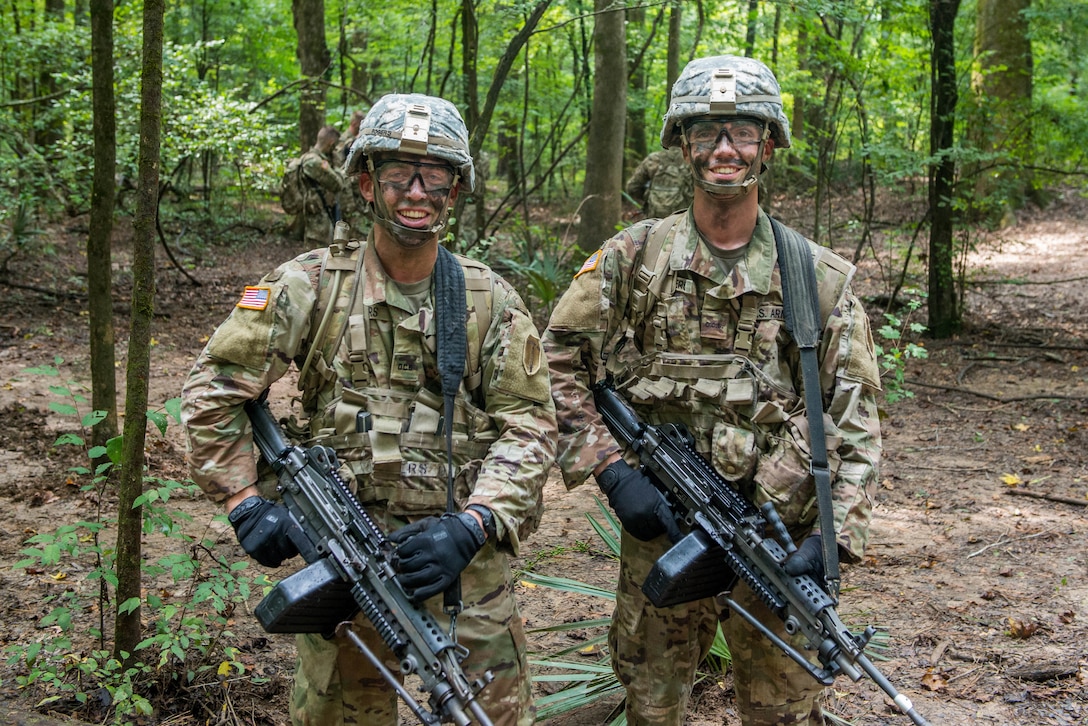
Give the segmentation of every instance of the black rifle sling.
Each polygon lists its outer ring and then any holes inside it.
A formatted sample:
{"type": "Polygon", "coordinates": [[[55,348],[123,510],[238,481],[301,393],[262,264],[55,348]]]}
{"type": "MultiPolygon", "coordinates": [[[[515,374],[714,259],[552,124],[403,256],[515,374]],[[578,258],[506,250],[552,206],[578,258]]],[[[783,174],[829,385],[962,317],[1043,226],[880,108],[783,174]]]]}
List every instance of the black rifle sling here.
{"type": "Polygon", "coordinates": [[[837,600],[840,579],[838,553],[835,535],[831,487],[817,352],[821,329],[815,267],[809,245],[800,234],[771,218],[782,281],[786,328],[799,346],[805,407],[810,429],[810,470],[815,482],[826,581],[829,594],[837,600]]]}
{"type": "MultiPolygon", "coordinates": [[[[444,402],[444,424],[447,452],[447,512],[456,513],[454,460],[453,455],[453,430],[455,401],[465,370],[467,350],[466,320],[467,316],[464,272],[453,254],[439,244],[434,274],[437,344],[437,359],[444,402]]],[[[460,579],[458,578],[444,594],[444,604],[446,611],[452,615],[460,611],[461,603],[460,579]]]]}

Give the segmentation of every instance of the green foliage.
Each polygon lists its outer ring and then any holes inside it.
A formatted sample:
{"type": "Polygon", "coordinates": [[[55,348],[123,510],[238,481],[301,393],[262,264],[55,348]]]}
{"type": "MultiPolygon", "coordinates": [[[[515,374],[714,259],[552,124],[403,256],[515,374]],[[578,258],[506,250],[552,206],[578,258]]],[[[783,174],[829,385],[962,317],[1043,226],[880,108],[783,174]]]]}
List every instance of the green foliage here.
{"type": "Polygon", "coordinates": [[[539,228],[530,226],[523,235],[515,235],[512,242],[517,257],[505,257],[498,261],[499,266],[512,273],[511,281],[517,289],[528,293],[526,302],[536,318],[546,321],[559,298],[567,288],[573,273],[572,260],[580,252],[576,244],[548,236],[539,228]]]}
{"type": "Polygon", "coordinates": [[[903,291],[911,297],[907,303],[907,312],[902,318],[892,313],[884,313],[886,323],[877,330],[877,336],[885,343],[875,342],[875,350],[882,372],[885,400],[890,403],[915,396],[913,392],[905,388],[905,377],[907,362],[912,359],[923,359],[928,357],[928,352],[923,346],[908,339],[906,335],[920,336],[926,329],[924,325],[910,321],[910,317],[922,304],[925,298],[925,292],[911,289],[903,291]]]}
{"type": "MultiPolygon", "coordinates": [[[[87,430],[104,419],[104,412],[79,413],[87,400],[74,381],[49,386],[60,399],[49,404],[52,411],[78,421],[79,432],[61,433],[54,445],[84,447],[88,465],[73,467],[71,472],[84,480],[83,491],[93,491],[99,508],[94,519],[58,526],[54,531],[29,536],[14,567],[48,584],[37,640],[6,647],[7,664],[15,669],[17,686],[39,696],[38,705],[74,701],[81,713],[121,725],[155,710],[152,698],[171,698],[172,694],[202,692],[214,699],[222,688],[201,689],[245,672],[230,626],[230,616],[256,592],[270,585],[264,574],[246,575],[247,562],[232,562],[214,552],[212,540],[194,538],[183,531],[192,518],[170,505],[172,500],[202,496],[194,484],[147,477],[144,492],[134,503],[141,508],[144,537],[161,537],[167,554],[143,563],[142,576],[149,584],[144,599],[120,602],[110,599],[118,584],[115,566],[116,551],[100,535],[115,529],[116,518],[103,512],[101,503],[107,499],[104,483],[111,467],[119,462],[118,438],[105,447],[86,448],[87,430]],[[140,606],[148,634],[122,662],[112,657],[107,646],[105,620],[109,611],[126,612],[140,606]],[[97,640],[97,647],[86,647],[86,634],[97,640]],[[91,468],[107,452],[112,460],[91,468]]],[[[149,412],[149,418],[163,434],[170,419],[179,417],[179,400],[173,399],[160,411],[149,412]]],[[[54,364],[27,370],[31,373],[59,378],[60,357],[54,364]]]]}

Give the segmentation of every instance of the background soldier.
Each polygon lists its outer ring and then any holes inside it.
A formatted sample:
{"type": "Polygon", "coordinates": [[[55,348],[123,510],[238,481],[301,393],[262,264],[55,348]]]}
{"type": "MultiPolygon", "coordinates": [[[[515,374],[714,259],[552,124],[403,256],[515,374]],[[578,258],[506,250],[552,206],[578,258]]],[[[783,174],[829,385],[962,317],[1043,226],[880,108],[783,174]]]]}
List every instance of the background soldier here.
{"type": "MultiPolygon", "coordinates": [[[[777,81],[766,65],[749,58],[722,56],[691,61],[675,83],[660,139],[666,148],[680,147],[695,181],[692,208],[661,221],[642,221],[615,236],[585,262],[552,314],[545,338],[560,429],[559,462],[569,489],[593,474],[623,526],[620,582],[609,638],[613,667],[625,687],[628,724],[682,724],[696,668],[709,649],[722,612],[713,597],[658,610],[639,589],[651,567],[671,545],[665,534],[678,528],[663,497],[641,471],[631,466],[594,407],[589,387],[608,373],[642,419],[650,424],[683,423],[692,432],[695,447],[723,478],[759,505],[772,501],[800,547],[784,564],[789,575],[809,574],[823,582],[822,536],[834,537],[844,558],[857,562],[865,547],[872,510],[868,491],[877,475],[881,444],[876,398],[880,382],[868,320],[848,283],[854,267],[829,250],[808,242],[816,261],[822,335],[818,353],[834,499],[834,533],[813,530],[817,518],[797,345],[784,330],[782,285],[770,220],[759,207],[756,193],[760,172],[776,146],[788,147],[791,139],[777,81]]],[[[721,623],[732,652],[737,703],[743,724],[822,724],[820,685],[736,613],[721,623]]],[[[788,637],[781,622],[741,583],[732,597],[780,636],[800,648],[804,639],[788,637]]]]}
{"type": "MultiPolygon", "coordinates": [[[[397,544],[393,565],[408,596],[425,605],[446,628],[441,594],[460,576],[464,609],[457,619],[457,639],[471,651],[462,666],[471,680],[490,668],[496,679],[481,692],[480,703],[495,724],[527,726],[534,718],[524,632],[514,596],[508,557],[539,524],[542,486],[554,458],[556,429],[547,368],[533,321],[514,288],[483,264],[451,254],[439,245],[451,207],[462,187],[471,192],[475,181],[465,125],[455,107],[443,99],[414,94],[383,96],[366,116],[348,162],[375,223],[370,238],[306,252],[267,275],[258,286],[268,294],[251,296],[220,326],[197,361],[181,395],[193,478],[213,500],[224,504],[242,547],[261,564],[272,568],[298,553],[285,535],[290,521],[284,506],[259,496],[250,430],[243,407],[297,363],[307,442],[333,447],[361,503],[397,544]],[[435,301],[448,275],[464,275],[466,293],[466,353],[453,422],[445,420],[438,361],[435,301]],[[445,514],[449,466],[454,467],[457,513],[445,514]],[[447,460],[446,428],[453,429],[452,461],[447,460]]],[[[396,694],[348,639],[301,635],[291,718],[295,725],[397,724],[396,694]]],[[[357,633],[396,671],[396,660],[361,613],[354,622],[357,633]]]]}
{"type": "Polygon", "coordinates": [[[304,196],[303,221],[305,243],[315,246],[326,246],[331,243],[334,225],[340,219],[340,197],[346,186],[345,177],[332,158],[333,149],[340,137],[339,131],[330,125],[322,128],[313,147],[301,157],[301,178],[304,196]]]}
{"type": "MultiPolygon", "coordinates": [[[[366,204],[361,195],[357,184],[347,183],[339,198],[340,202],[341,219],[349,224],[354,234],[361,235],[367,232],[369,227],[366,212],[366,204]]],[[[333,154],[333,162],[337,169],[344,169],[352,145],[358,137],[360,125],[365,115],[363,111],[357,110],[352,113],[348,129],[344,131],[336,145],[333,154]]]]}
{"type": "Polygon", "coordinates": [[[652,152],[641,162],[625,186],[625,192],[641,206],[645,218],[662,218],[674,212],[685,209],[691,204],[693,195],[693,183],[690,169],[687,164],[679,147],[652,152]]]}

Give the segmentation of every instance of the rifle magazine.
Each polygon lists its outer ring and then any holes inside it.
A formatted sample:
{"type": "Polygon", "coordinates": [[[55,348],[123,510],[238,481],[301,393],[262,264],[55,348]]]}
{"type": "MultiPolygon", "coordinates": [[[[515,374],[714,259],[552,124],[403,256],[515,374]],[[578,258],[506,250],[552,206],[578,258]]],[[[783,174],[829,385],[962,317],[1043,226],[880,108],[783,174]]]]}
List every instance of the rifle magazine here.
{"type": "Polygon", "coordinates": [[[343,579],[330,558],[322,558],[279,582],[256,607],[255,614],[265,631],[271,633],[319,633],[330,637],[341,621],[352,619],[359,609],[351,590],[351,584],[343,579]]]}
{"type": "Polygon", "coordinates": [[[714,596],[724,591],[731,591],[738,578],[736,574],[728,565],[726,553],[702,531],[696,530],[688,534],[658,559],[648,575],[642,587],[643,592],[656,607],[666,607],[714,596]]]}

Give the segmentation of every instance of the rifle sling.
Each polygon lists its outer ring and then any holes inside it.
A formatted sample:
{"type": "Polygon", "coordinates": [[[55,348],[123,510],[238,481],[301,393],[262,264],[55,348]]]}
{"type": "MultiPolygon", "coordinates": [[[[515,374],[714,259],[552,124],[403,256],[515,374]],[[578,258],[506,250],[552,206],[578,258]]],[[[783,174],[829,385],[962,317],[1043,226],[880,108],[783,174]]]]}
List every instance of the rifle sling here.
{"type": "MultiPolygon", "coordinates": [[[[453,447],[453,428],[455,399],[465,372],[467,349],[466,320],[467,316],[464,272],[453,254],[440,244],[434,270],[437,346],[437,359],[444,402],[444,423],[447,451],[447,513],[456,513],[453,447]]],[[[460,611],[461,603],[460,579],[458,577],[444,594],[444,605],[447,612],[453,615],[460,611]]]]}
{"type": "Polygon", "coordinates": [[[782,281],[785,319],[786,328],[799,346],[805,406],[810,432],[810,472],[814,478],[820,526],[824,569],[829,594],[837,600],[840,579],[838,554],[834,526],[833,503],[825,433],[817,351],[820,334],[819,305],[814,263],[808,244],[800,234],[771,218],[782,281]]]}

